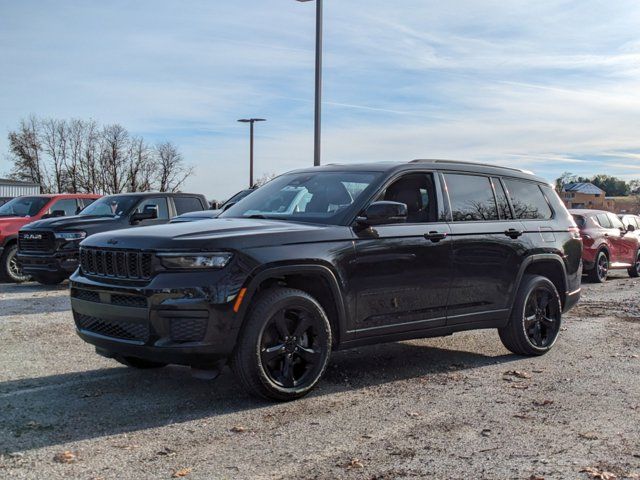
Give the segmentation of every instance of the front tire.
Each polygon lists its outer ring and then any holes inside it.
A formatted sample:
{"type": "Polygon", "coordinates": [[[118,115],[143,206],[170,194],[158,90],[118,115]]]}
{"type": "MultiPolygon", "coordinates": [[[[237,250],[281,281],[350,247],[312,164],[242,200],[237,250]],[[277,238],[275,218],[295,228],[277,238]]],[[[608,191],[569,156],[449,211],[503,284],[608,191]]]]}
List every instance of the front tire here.
{"type": "Polygon", "coordinates": [[[304,396],[312,390],[325,372],[331,354],[332,336],[330,324],[325,312],[317,300],[305,292],[295,289],[278,287],[260,293],[249,313],[231,360],[231,368],[243,386],[249,393],[263,398],[280,401],[290,401],[304,396]]]}
{"type": "Polygon", "coordinates": [[[500,338],[504,346],[512,352],[519,355],[538,356],[547,353],[554,345],[560,330],[562,318],[562,307],[559,295],[554,285],[548,278],[536,275],[526,275],[523,279],[519,288],[508,325],[498,330],[500,338]]]}
{"type": "Polygon", "coordinates": [[[636,256],[636,260],[634,266],[628,269],[628,273],[631,278],[636,278],[640,277],[640,251],[639,251],[636,256]]]}
{"type": "Polygon", "coordinates": [[[597,253],[595,264],[593,269],[588,272],[588,278],[590,282],[595,283],[602,283],[606,282],[608,275],[610,266],[609,262],[609,258],[607,254],[603,249],[597,253]]]}
{"type": "Polygon", "coordinates": [[[22,283],[30,280],[31,277],[23,272],[17,261],[17,249],[18,251],[17,243],[6,247],[3,252],[0,262],[0,279],[16,283],[22,283]]]}

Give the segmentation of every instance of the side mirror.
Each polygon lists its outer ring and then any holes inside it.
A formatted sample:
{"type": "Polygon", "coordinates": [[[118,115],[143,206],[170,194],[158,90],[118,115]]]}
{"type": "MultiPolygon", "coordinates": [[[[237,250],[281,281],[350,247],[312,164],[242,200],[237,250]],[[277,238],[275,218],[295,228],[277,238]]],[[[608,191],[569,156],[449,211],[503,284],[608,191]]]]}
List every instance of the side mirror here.
{"type": "Polygon", "coordinates": [[[132,215],[131,219],[131,223],[137,223],[141,221],[157,219],[158,217],[158,206],[156,205],[150,204],[145,206],[142,212],[137,212],[132,215]]]}
{"type": "Polygon", "coordinates": [[[364,226],[374,226],[379,225],[405,223],[408,215],[407,204],[389,201],[378,201],[373,203],[365,210],[363,215],[357,218],[357,223],[364,226]]]}
{"type": "Polygon", "coordinates": [[[634,225],[629,224],[627,227],[627,231],[630,232],[634,232],[636,229],[634,225]]]}

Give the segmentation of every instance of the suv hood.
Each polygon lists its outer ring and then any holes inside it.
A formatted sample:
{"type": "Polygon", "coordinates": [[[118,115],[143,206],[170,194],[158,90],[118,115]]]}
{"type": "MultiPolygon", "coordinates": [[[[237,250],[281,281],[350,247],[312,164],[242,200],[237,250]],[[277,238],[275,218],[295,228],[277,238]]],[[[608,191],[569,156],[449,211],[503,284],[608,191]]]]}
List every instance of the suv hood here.
{"type": "Polygon", "coordinates": [[[55,231],[70,230],[83,230],[90,234],[108,228],[118,221],[118,217],[86,216],[79,216],[73,216],[57,217],[44,219],[30,223],[25,229],[32,230],[51,230],[55,231]]]}
{"type": "Polygon", "coordinates": [[[81,245],[86,246],[129,249],[170,250],[176,251],[181,249],[210,251],[216,249],[234,250],[267,246],[343,240],[352,238],[351,228],[342,226],[307,224],[286,221],[236,218],[219,218],[210,220],[143,227],[104,233],[92,236],[84,240],[81,245]]]}

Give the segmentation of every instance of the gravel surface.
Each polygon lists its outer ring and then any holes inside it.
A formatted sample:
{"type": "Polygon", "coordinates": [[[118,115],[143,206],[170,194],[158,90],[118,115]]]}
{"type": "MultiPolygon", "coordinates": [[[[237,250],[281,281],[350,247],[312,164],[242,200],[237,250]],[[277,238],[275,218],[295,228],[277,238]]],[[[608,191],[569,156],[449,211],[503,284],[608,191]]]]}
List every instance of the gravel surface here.
{"type": "Polygon", "coordinates": [[[640,478],[640,281],[617,276],[604,285],[586,285],[580,306],[566,317],[561,337],[552,352],[540,359],[511,356],[502,346],[495,331],[468,332],[445,338],[396,343],[336,353],[324,380],[311,396],[290,404],[272,404],[252,399],[239,388],[228,369],[215,381],[192,379],[189,369],[176,367],[144,372],[131,370],[98,356],[75,335],[66,287],[0,284],[0,478],[156,479],[161,478],[212,479],[288,478],[303,479],[403,479],[407,478],[524,479],[640,478]]]}

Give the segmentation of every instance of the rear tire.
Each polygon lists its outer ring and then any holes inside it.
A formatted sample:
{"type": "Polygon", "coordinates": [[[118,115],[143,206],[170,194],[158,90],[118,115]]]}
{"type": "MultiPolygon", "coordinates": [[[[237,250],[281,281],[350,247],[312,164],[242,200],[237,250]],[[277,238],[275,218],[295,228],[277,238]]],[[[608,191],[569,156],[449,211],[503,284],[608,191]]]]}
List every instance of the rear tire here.
{"type": "Polygon", "coordinates": [[[0,259],[0,280],[18,283],[22,283],[30,280],[32,278],[28,275],[25,275],[17,263],[17,251],[18,249],[17,244],[6,246],[0,259]]]}
{"type": "Polygon", "coordinates": [[[329,321],[323,309],[317,300],[305,292],[295,289],[278,287],[267,290],[259,295],[249,312],[230,362],[232,369],[242,385],[251,394],[263,398],[280,401],[290,401],[308,394],[315,386],[325,372],[331,354],[332,334],[329,321]]]}
{"type": "Polygon", "coordinates": [[[138,369],[152,369],[163,368],[169,364],[159,362],[155,362],[135,357],[123,356],[117,356],[113,357],[116,361],[128,367],[138,369]]]}
{"type": "Polygon", "coordinates": [[[639,251],[636,256],[636,260],[634,266],[628,269],[628,273],[631,278],[636,278],[640,277],[640,251],[639,251]]]}
{"type": "Polygon", "coordinates": [[[498,329],[500,338],[504,346],[512,352],[519,355],[538,356],[547,353],[554,345],[560,330],[562,318],[562,307],[560,298],[554,284],[546,277],[535,275],[526,275],[523,279],[517,293],[510,320],[506,327],[498,329]]]}
{"type": "Polygon", "coordinates": [[[602,283],[606,282],[609,271],[610,264],[609,263],[609,257],[606,251],[602,250],[598,252],[596,257],[595,264],[593,269],[588,271],[587,274],[589,281],[593,283],[602,283]]]}

